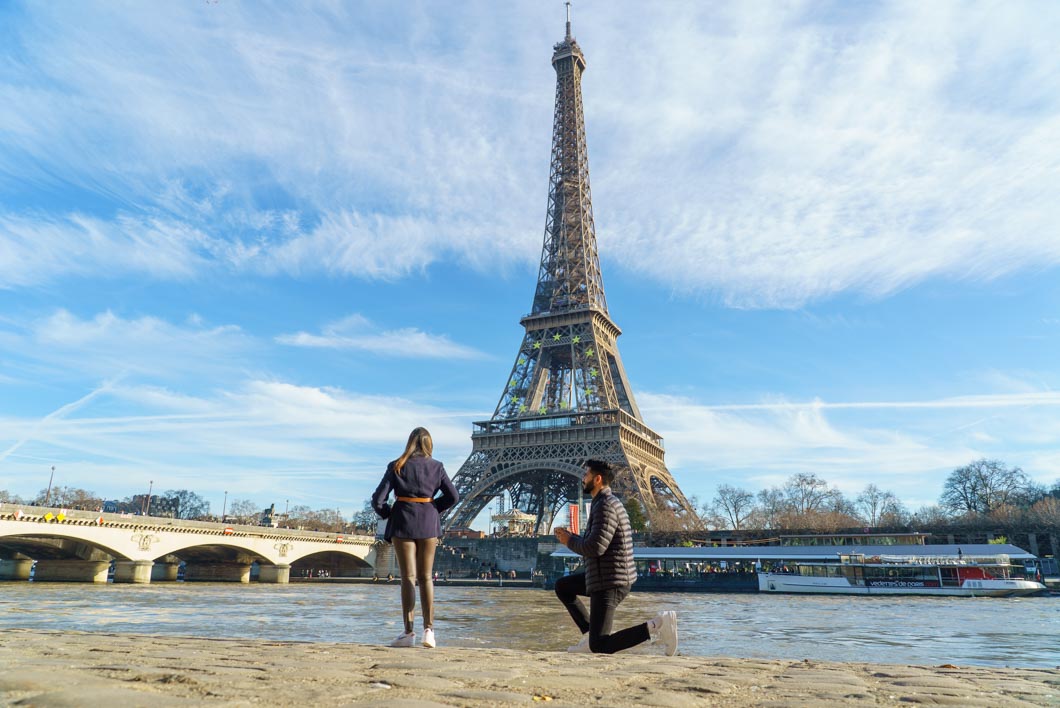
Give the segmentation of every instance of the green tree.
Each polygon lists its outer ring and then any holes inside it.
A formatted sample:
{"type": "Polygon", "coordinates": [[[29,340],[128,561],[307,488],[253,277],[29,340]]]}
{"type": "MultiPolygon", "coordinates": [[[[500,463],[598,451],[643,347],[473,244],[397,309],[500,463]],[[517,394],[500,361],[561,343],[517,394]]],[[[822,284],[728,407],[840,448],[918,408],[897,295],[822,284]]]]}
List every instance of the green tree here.
{"type": "Polygon", "coordinates": [[[351,518],[351,523],[358,528],[374,531],[378,521],[379,517],[372,507],[370,500],[366,500],[363,505],[362,510],[353,514],[351,518]]]}
{"type": "Polygon", "coordinates": [[[185,489],[179,490],[170,490],[165,492],[163,496],[173,498],[177,498],[179,502],[176,518],[181,519],[197,519],[208,516],[210,512],[210,503],[198,494],[185,489]]]}
{"type": "Polygon", "coordinates": [[[636,499],[631,497],[626,500],[624,504],[630,523],[631,529],[635,532],[645,531],[646,527],[646,518],[640,504],[636,499]]]}

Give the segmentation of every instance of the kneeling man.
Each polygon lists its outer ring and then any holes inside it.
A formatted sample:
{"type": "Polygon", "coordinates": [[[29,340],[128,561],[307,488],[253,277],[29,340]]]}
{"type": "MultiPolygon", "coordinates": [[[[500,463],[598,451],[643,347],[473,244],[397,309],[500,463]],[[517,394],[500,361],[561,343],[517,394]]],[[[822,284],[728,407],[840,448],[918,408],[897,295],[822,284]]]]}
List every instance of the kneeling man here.
{"type": "Polygon", "coordinates": [[[613,495],[610,487],[615,474],[607,462],[587,460],[582,490],[593,497],[583,536],[572,533],[564,527],[555,528],[556,538],[571,550],[585,558],[586,572],[560,577],[555,586],[555,592],[584,636],[578,645],[570,647],[568,651],[612,654],[650,640],[653,633],[669,657],[676,652],[678,643],[675,612],[666,610],[647,622],[612,633],[612,624],[616,608],[629,593],[636,576],[633,554],[632,533],[626,510],[618,498],[613,495]],[[588,597],[590,607],[588,615],[578,596],[588,597]]]}

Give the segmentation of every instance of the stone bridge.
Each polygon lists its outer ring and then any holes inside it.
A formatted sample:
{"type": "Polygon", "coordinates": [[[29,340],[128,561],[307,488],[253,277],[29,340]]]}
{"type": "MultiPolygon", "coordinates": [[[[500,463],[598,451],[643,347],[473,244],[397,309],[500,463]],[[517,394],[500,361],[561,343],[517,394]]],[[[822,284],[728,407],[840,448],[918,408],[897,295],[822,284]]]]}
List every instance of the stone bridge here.
{"type": "Polygon", "coordinates": [[[107,582],[110,566],[114,564],[113,582],[140,583],[177,580],[179,566],[183,564],[185,581],[215,581],[250,582],[252,565],[258,564],[260,582],[287,583],[293,566],[296,573],[325,570],[332,576],[360,576],[372,573],[382,546],[374,537],[251,526],[27,506],[0,503],[0,580],[28,580],[32,574],[35,581],[107,582]]]}

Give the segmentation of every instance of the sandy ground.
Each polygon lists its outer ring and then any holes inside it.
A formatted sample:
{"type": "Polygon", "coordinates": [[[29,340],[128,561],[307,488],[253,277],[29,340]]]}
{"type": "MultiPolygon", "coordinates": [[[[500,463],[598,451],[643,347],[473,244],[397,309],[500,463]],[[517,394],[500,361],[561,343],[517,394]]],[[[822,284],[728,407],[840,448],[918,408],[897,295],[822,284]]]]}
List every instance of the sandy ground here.
{"type": "Polygon", "coordinates": [[[10,630],[0,634],[0,705],[39,706],[165,706],[177,704],[312,706],[384,705],[396,708],[419,706],[493,706],[543,704],[554,706],[882,706],[914,704],[1005,707],[1060,705],[1060,670],[942,666],[934,667],[642,655],[611,656],[489,649],[421,648],[394,649],[367,645],[180,638],[141,635],[10,630]]]}

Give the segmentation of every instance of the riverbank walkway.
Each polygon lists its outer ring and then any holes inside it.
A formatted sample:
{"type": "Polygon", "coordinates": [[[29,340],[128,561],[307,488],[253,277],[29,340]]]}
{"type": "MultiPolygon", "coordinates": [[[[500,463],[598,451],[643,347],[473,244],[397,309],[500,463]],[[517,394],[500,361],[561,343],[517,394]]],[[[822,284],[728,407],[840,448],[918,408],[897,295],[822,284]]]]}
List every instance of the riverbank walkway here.
{"type": "Polygon", "coordinates": [[[46,707],[75,706],[161,707],[179,705],[251,706],[385,705],[391,708],[428,708],[440,706],[722,706],[906,706],[913,704],[1015,708],[1060,705],[1060,670],[953,666],[910,666],[625,654],[612,656],[490,649],[442,648],[393,649],[359,644],[309,643],[239,639],[222,640],[119,634],[9,630],[0,635],[0,704],[46,707]]]}

